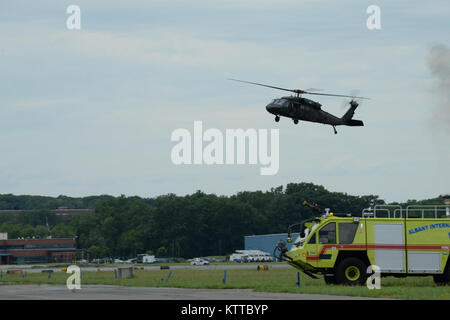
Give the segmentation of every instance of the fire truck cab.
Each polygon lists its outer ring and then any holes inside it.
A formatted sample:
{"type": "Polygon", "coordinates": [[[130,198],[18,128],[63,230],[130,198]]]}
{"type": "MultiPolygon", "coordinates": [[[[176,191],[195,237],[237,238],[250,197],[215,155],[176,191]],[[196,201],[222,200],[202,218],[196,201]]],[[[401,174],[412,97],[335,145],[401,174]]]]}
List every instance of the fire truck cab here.
{"type": "MultiPolygon", "coordinates": [[[[367,277],[367,267],[374,264],[379,267],[382,276],[390,275],[397,276],[432,275],[437,284],[448,284],[450,280],[449,262],[450,232],[450,217],[447,206],[410,206],[403,210],[400,206],[376,206],[370,210],[364,210],[362,216],[357,217],[349,214],[335,214],[328,212],[321,216],[306,220],[296,225],[300,225],[300,234],[289,251],[282,249],[282,256],[286,259],[288,264],[302,271],[313,278],[317,278],[315,274],[323,274],[326,283],[341,284],[365,284],[367,277]]],[[[289,231],[291,235],[292,225],[289,231]]]]}

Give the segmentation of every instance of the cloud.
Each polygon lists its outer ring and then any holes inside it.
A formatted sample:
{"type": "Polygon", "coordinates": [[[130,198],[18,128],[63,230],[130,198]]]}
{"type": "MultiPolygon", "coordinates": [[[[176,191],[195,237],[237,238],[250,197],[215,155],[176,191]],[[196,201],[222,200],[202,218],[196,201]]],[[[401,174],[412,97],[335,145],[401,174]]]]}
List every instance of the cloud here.
{"type": "MultiPolygon", "coordinates": [[[[406,12],[403,7],[388,5],[383,13],[383,30],[370,33],[365,27],[365,4],[327,2],[283,0],[281,4],[270,0],[221,0],[217,1],[187,0],[140,2],[111,4],[105,1],[78,1],[82,11],[82,31],[70,31],[65,28],[66,8],[69,4],[43,0],[37,7],[20,0],[0,4],[0,65],[2,69],[0,107],[0,138],[3,154],[0,170],[0,189],[6,192],[53,194],[85,194],[102,192],[137,194],[173,192],[184,193],[198,189],[220,193],[269,187],[305,179],[333,186],[335,190],[382,194],[393,200],[427,192],[431,196],[446,189],[446,162],[432,162],[448,158],[448,148],[441,148],[445,154],[434,157],[425,133],[417,129],[430,112],[423,78],[432,71],[435,85],[432,98],[439,104],[445,96],[438,90],[447,79],[440,58],[431,59],[429,70],[424,63],[429,39],[446,39],[444,9],[434,11],[417,2],[406,12]],[[280,128],[280,173],[274,177],[260,177],[256,167],[174,167],[170,161],[170,133],[177,128],[192,129],[193,120],[204,120],[204,128],[280,128]],[[356,115],[366,123],[363,128],[340,128],[337,137],[329,127],[303,122],[296,126],[287,118],[276,124],[264,107],[272,99],[286,93],[264,88],[233,83],[225,78],[236,78],[290,88],[318,87],[330,92],[346,94],[356,88],[372,99],[359,107],[356,115]],[[426,160],[419,159],[421,154],[432,154],[426,160]]],[[[341,101],[326,97],[316,97],[330,113],[342,115],[341,101]]],[[[442,50],[435,50],[433,54],[441,57],[442,50]]]]}
{"type": "Polygon", "coordinates": [[[427,64],[433,79],[433,87],[431,92],[433,96],[434,106],[432,117],[433,125],[434,128],[447,130],[450,134],[450,51],[446,45],[440,44],[432,46],[428,57],[427,64]]]}

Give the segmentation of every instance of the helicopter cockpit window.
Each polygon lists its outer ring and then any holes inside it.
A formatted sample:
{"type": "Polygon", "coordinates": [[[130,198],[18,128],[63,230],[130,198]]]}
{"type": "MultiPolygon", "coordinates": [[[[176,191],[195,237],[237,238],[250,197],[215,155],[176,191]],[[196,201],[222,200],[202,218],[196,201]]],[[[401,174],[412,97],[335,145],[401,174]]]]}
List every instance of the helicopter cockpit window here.
{"type": "Polygon", "coordinates": [[[280,106],[284,107],[288,107],[289,105],[289,101],[284,99],[276,99],[274,103],[280,106]]]}
{"type": "Polygon", "coordinates": [[[274,99],[272,103],[280,106],[285,107],[289,106],[289,101],[284,99],[274,99]]]}

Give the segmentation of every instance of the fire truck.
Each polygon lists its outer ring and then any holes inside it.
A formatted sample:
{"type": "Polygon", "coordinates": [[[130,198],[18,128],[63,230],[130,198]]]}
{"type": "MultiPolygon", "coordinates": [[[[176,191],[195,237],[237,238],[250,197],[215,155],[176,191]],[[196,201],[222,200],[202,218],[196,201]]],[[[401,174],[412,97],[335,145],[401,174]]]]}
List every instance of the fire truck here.
{"type": "Polygon", "coordinates": [[[288,242],[292,242],[291,236],[293,228],[299,228],[299,235],[288,251],[286,242],[280,241],[275,248],[275,255],[284,260],[290,265],[300,270],[312,278],[318,278],[317,274],[322,274],[327,284],[365,284],[368,276],[367,270],[369,266],[377,265],[382,276],[394,276],[399,277],[432,275],[438,285],[450,284],[450,274],[449,252],[450,244],[450,214],[448,205],[422,206],[415,205],[404,208],[400,206],[378,205],[370,209],[365,209],[360,216],[334,213],[327,209],[324,213],[290,226],[288,232],[288,242]]]}

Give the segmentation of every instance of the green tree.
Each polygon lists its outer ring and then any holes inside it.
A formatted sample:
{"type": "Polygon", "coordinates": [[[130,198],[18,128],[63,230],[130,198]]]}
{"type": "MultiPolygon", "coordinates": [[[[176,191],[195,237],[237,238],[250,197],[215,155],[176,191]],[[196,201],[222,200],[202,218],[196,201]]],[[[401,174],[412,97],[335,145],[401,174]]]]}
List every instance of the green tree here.
{"type": "Polygon", "coordinates": [[[51,234],[53,238],[71,238],[75,237],[75,232],[71,226],[61,223],[51,228],[51,234]]]}
{"type": "Polygon", "coordinates": [[[105,250],[99,246],[93,245],[88,249],[88,251],[91,256],[91,258],[101,258],[105,256],[105,250]]]}
{"type": "Polygon", "coordinates": [[[159,249],[158,247],[157,253],[157,257],[167,257],[167,249],[164,247],[160,247],[159,249]]]}
{"type": "Polygon", "coordinates": [[[43,225],[39,225],[34,228],[34,232],[33,233],[40,238],[44,238],[47,237],[47,228],[43,225]]]}

